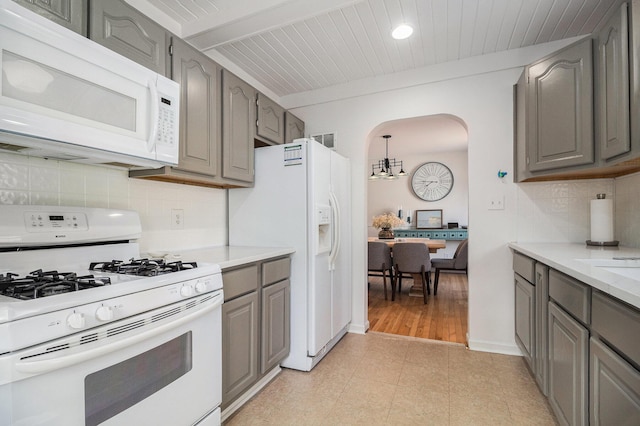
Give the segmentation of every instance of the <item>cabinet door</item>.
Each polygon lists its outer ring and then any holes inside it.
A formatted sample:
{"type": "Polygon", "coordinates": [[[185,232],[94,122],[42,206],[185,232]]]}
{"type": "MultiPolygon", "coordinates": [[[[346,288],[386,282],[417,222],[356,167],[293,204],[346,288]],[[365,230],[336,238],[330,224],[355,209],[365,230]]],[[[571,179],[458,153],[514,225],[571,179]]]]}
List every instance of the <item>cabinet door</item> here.
{"type": "Polygon", "coordinates": [[[294,139],[304,138],[305,125],[303,121],[291,113],[287,111],[285,114],[285,143],[291,143],[294,139]]]}
{"type": "Polygon", "coordinates": [[[252,183],[254,179],[254,149],[255,123],[255,101],[256,93],[255,89],[234,75],[224,70],[223,74],[223,108],[222,112],[223,126],[222,149],[223,160],[222,165],[222,174],[224,178],[233,179],[252,183]]]}
{"type": "Polygon", "coordinates": [[[590,418],[592,426],[605,425],[631,425],[636,424],[640,418],[640,372],[633,367],[599,340],[592,337],[590,343],[590,418]]]}
{"type": "Polygon", "coordinates": [[[266,373],[289,354],[290,346],[290,282],[288,279],[267,287],[262,290],[262,327],[261,374],[266,373]]]}
{"type": "Polygon", "coordinates": [[[180,155],[178,168],[189,171],[214,176],[218,175],[218,164],[221,152],[219,127],[220,115],[220,69],[217,64],[181,40],[173,38],[172,73],[173,80],[181,84],[180,123],[180,155]]]}
{"type": "Polygon", "coordinates": [[[258,379],[258,321],[258,293],[254,292],[223,303],[222,311],[222,326],[223,330],[222,339],[222,407],[224,408],[253,384],[258,379]]]}
{"type": "Polygon", "coordinates": [[[534,362],[535,350],[535,287],[518,275],[515,275],[515,334],[516,342],[520,348],[531,370],[535,373],[535,366],[534,362]]]}
{"type": "Polygon", "coordinates": [[[535,317],[536,323],[536,352],[535,361],[536,365],[535,372],[535,377],[539,387],[545,396],[548,394],[548,314],[549,289],[548,284],[549,267],[541,263],[536,263],[535,268],[535,303],[536,313],[535,317]]]}
{"type": "Polygon", "coordinates": [[[527,149],[528,153],[527,164],[529,171],[553,170],[576,165],[590,164],[594,162],[593,114],[593,76],[591,39],[586,39],[563,50],[527,68],[528,81],[527,108],[527,149]]]}
{"type": "Polygon", "coordinates": [[[277,144],[283,144],[285,139],[285,111],[282,107],[267,97],[260,93],[257,93],[257,135],[277,144]]]}
{"type": "Polygon", "coordinates": [[[549,392],[548,396],[550,404],[560,424],[567,425],[588,425],[588,406],[587,402],[588,394],[588,353],[589,331],[577,321],[571,317],[553,302],[549,302],[549,392]]]}
{"type": "Polygon", "coordinates": [[[167,59],[168,55],[168,33],[159,25],[121,0],[110,0],[108,1],[92,1],[90,15],[90,38],[100,44],[138,63],[163,75],[168,75],[167,59]]]}
{"type": "Polygon", "coordinates": [[[627,4],[625,3],[596,36],[596,95],[597,105],[596,114],[597,142],[600,147],[600,155],[603,161],[630,151],[629,94],[628,28],[627,4]]]}
{"type": "Polygon", "coordinates": [[[87,36],[87,17],[88,11],[87,4],[87,0],[12,0],[23,6],[56,23],[84,36],[87,36]]]}

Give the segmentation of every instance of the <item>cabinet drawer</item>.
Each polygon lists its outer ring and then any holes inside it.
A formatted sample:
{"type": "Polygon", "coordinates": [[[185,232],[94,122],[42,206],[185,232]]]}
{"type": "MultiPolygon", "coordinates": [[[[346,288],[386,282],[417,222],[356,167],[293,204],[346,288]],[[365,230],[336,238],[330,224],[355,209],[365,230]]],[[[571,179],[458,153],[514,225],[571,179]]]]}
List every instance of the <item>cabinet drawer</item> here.
{"type": "Polygon", "coordinates": [[[280,281],[289,277],[290,275],[290,258],[284,258],[264,263],[262,269],[262,286],[265,287],[269,285],[280,281]]]}
{"type": "Polygon", "coordinates": [[[549,274],[549,296],[559,305],[576,318],[586,324],[590,324],[590,304],[591,294],[590,287],[570,277],[552,269],[549,274]]]}
{"type": "Polygon", "coordinates": [[[256,263],[251,265],[240,268],[222,272],[224,296],[225,296],[225,302],[246,293],[257,290],[258,286],[258,267],[256,263]]]}
{"type": "Polygon", "coordinates": [[[535,283],[535,260],[514,251],[513,256],[513,268],[514,272],[518,274],[524,278],[531,283],[535,283]]]}
{"type": "Polygon", "coordinates": [[[595,290],[593,294],[592,305],[592,330],[599,334],[601,338],[617,349],[630,359],[631,361],[640,366],[640,341],[637,336],[640,336],[640,311],[595,290]]]}

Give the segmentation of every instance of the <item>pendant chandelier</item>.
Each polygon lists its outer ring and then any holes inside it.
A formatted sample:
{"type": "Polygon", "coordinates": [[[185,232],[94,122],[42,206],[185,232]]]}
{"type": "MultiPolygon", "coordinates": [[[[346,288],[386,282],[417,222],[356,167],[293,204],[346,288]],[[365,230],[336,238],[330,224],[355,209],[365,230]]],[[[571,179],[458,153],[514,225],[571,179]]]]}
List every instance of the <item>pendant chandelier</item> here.
{"type": "Polygon", "coordinates": [[[398,176],[406,176],[406,173],[403,169],[403,163],[401,160],[389,159],[388,148],[388,141],[391,135],[385,135],[381,136],[385,139],[385,158],[380,160],[376,163],[372,163],[372,172],[368,180],[385,179],[390,180],[397,179],[398,176]],[[399,167],[400,171],[394,176],[393,169],[399,167]]]}

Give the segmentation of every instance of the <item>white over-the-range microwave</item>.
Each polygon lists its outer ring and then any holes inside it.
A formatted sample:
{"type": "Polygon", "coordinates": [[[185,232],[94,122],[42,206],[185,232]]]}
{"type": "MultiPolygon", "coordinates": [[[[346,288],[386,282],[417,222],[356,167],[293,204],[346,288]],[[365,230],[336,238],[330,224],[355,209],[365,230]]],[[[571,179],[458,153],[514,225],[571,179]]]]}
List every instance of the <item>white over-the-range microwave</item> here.
{"type": "Polygon", "coordinates": [[[180,89],[179,84],[140,65],[9,0],[0,0],[0,68],[2,72],[0,91],[0,150],[48,158],[96,164],[108,164],[123,167],[157,167],[178,164],[179,114],[180,89]]]}

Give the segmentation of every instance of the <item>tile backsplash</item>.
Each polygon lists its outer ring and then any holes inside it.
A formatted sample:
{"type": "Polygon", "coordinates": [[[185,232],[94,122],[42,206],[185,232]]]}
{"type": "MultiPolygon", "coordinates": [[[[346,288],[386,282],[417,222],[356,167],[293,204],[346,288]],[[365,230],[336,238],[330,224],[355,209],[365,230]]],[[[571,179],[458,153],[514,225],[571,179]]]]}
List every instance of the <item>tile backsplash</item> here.
{"type": "Polygon", "coordinates": [[[225,190],[129,178],[126,170],[103,167],[10,154],[0,153],[0,204],[59,205],[116,208],[135,210],[140,214],[143,231],[139,241],[142,252],[151,251],[167,251],[207,246],[227,245],[227,203],[225,190]],[[180,209],[184,211],[184,229],[171,229],[171,209],[180,209]]]}
{"type": "Polygon", "coordinates": [[[615,237],[623,246],[640,247],[640,226],[638,213],[640,206],[640,173],[613,179],[603,179],[525,183],[518,184],[517,217],[517,240],[523,242],[573,242],[582,243],[590,238],[590,200],[595,199],[597,193],[605,193],[607,197],[614,199],[614,223],[615,237]]]}

